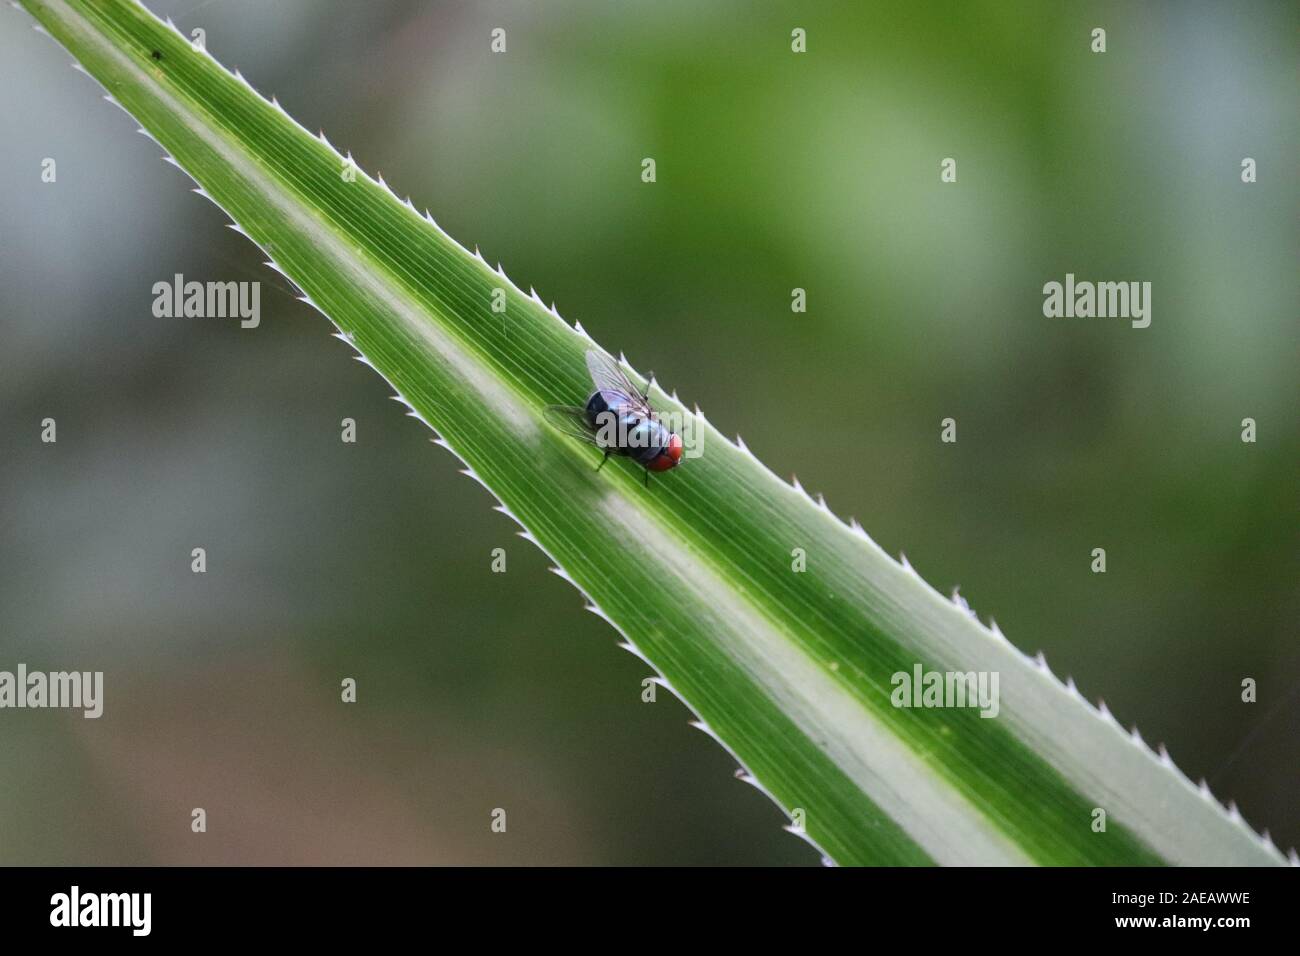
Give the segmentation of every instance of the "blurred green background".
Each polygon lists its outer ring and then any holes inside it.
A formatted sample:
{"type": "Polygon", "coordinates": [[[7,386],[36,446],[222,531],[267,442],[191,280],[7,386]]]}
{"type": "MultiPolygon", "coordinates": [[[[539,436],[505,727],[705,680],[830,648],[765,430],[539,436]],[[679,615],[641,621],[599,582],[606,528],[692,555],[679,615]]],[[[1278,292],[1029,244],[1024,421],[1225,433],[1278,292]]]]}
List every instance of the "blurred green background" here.
{"type": "MultiPolygon", "coordinates": [[[[707,413],[783,475],[793,473],[945,592],[958,585],[976,610],[1141,731],[1287,847],[1300,842],[1300,553],[1297,515],[1297,26],[1292,4],[835,3],[179,1],[147,4],[185,29],[204,28],[209,50],[471,245],[707,413]],[[1041,285],[1065,276],[1153,282],[1153,324],[1043,318],[1041,285]],[[1259,704],[1240,703],[1241,678],[1259,681],[1259,704]],[[957,419],[959,443],[939,443],[939,421],[957,419]],[[939,183],[939,161],[957,158],[958,183],[939,183]],[[809,53],[790,53],[791,28],[806,28],[809,53]],[[1092,548],[1107,548],[1108,573],[1089,572],[1092,548]],[[1239,181],[1244,156],[1258,160],[1259,183],[1239,181]],[[1109,31],[1104,56],[1088,50],[1094,26],[1109,31]],[[1259,421],[1258,444],[1239,441],[1245,416],[1259,421]],[[790,312],[792,288],[808,289],[808,313],[790,312]],[[507,53],[490,53],[489,31],[507,29],[507,53]],[[645,156],[656,158],[658,182],[639,181],[645,156]]],[[[105,717],[50,711],[0,711],[0,863],[248,863],[817,864],[816,853],[780,830],[784,819],[668,696],[641,703],[645,669],[561,580],[358,362],[191,186],[24,15],[5,9],[0,31],[0,668],[105,670],[105,717]],[[179,272],[189,279],[262,279],[262,324],[152,317],[152,284],[179,272]],[[342,677],[358,679],[358,704],[338,702],[342,677]],[[358,420],[358,444],[339,442],[340,418],[358,420]],[[209,833],[190,833],[190,808],[207,809],[209,833]],[[194,546],[208,549],[208,574],[189,572],[194,546]],[[57,419],[58,444],[39,443],[39,422],[57,419]],[[508,574],[489,573],[494,547],[508,549],[508,574]],[[492,808],[508,810],[508,833],[489,832],[492,808]],[[40,182],[42,158],[57,159],[58,183],[40,182]]]]}

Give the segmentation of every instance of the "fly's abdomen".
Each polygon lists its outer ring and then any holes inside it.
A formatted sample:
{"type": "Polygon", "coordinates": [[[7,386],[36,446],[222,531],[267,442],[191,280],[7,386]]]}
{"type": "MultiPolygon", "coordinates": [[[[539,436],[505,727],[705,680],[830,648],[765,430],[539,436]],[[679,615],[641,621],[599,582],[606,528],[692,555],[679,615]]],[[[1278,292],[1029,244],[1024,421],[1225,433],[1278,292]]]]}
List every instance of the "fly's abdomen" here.
{"type": "Polygon", "coordinates": [[[599,426],[598,416],[610,410],[609,406],[601,392],[597,391],[590,396],[586,405],[586,412],[594,428],[599,426]]]}
{"type": "Polygon", "coordinates": [[[597,391],[589,399],[586,406],[586,414],[594,435],[597,446],[615,454],[626,454],[621,445],[620,438],[623,428],[618,413],[610,407],[601,392],[597,391]]]}

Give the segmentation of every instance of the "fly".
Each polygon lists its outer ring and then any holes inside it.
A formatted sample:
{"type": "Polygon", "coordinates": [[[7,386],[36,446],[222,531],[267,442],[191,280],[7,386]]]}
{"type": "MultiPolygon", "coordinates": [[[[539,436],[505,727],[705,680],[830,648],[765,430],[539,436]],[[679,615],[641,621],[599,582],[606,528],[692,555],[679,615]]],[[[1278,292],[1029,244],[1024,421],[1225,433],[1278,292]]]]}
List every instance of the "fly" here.
{"type": "Polygon", "coordinates": [[[650,471],[667,471],[679,465],[683,449],[682,439],[661,423],[648,402],[648,386],[644,393],[635,387],[612,358],[596,350],[587,350],[586,363],[595,387],[585,406],[548,405],[544,410],[546,420],[565,433],[594,445],[605,452],[598,472],[613,454],[628,457],[646,469],[646,483],[648,488],[650,471]]]}

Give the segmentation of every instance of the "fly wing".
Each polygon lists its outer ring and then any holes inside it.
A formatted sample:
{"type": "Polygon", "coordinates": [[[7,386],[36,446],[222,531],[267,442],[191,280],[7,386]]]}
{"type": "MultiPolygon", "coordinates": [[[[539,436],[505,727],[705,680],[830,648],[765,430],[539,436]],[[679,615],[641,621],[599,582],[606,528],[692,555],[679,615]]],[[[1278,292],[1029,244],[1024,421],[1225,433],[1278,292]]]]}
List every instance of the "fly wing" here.
{"type": "Polygon", "coordinates": [[[586,353],[586,363],[596,389],[603,394],[607,403],[612,407],[624,407],[632,409],[647,417],[651,416],[651,409],[639,390],[630,381],[617,362],[609,354],[589,349],[586,353]]]}
{"type": "Polygon", "coordinates": [[[573,406],[557,405],[546,405],[543,411],[545,419],[552,425],[562,432],[591,444],[597,445],[596,436],[588,420],[585,409],[573,406]]]}

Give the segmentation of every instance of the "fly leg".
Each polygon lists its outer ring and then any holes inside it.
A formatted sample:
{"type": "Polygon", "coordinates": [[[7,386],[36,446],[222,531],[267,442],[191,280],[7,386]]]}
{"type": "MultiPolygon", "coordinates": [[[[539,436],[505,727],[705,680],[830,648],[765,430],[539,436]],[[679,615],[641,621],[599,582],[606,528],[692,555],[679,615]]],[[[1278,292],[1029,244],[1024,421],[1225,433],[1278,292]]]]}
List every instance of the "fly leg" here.
{"type": "Polygon", "coordinates": [[[597,466],[596,472],[599,472],[604,465],[608,460],[612,452],[606,448],[601,464],[597,466]]]}
{"type": "Polygon", "coordinates": [[[649,476],[650,472],[647,468],[645,471],[645,486],[648,491],[649,485],[649,476]]]}

